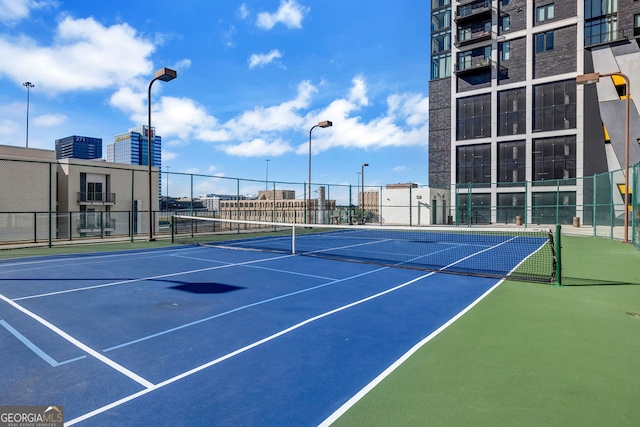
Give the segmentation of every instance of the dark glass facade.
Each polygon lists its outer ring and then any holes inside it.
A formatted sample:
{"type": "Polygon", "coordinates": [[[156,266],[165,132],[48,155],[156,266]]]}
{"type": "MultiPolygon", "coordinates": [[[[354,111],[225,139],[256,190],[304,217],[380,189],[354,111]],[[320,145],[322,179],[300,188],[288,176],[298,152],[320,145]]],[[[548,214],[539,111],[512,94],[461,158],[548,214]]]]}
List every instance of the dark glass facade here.
{"type": "Polygon", "coordinates": [[[55,141],[56,158],[59,159],[73,158],[78,159],[85,159],[90,160],[102,158],[102,139],[90,137],[73,135],[55,141]]]}

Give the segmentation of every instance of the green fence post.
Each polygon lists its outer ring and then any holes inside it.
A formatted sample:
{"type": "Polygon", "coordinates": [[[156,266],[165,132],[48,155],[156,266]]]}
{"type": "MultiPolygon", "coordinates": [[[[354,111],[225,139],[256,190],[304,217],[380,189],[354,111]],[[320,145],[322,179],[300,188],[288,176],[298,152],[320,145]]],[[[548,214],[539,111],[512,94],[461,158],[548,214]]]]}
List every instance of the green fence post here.
{"type": "Polygon", "coordinates": [[[556,286],[562,286],[562,267],[561,254],[562,250],[561,235],[561,225],[556,223],[555,238],[556,253],[555,278],[555,282],[556,286]]]}

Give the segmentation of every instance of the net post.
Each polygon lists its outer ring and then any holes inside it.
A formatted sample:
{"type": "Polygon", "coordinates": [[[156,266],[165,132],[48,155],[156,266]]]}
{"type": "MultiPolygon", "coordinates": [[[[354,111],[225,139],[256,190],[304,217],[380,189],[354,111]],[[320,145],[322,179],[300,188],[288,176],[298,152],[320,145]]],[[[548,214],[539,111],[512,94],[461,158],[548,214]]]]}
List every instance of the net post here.
{"type": "Polygon", "coordinates": [[[555,286],[562,286],[562,267],[561,254],[562,250],[561,237],[561,225],[556,223],[555,237],[556,243],[555,241],[556,251],[556,257],[555,286]]]}
{"type": "Polygon", "coordinates": [[[174,228],[175,220],[175,215],[171,215],[170,225],[171,233],[171,243],[174,244],[175,242],[175,226],[174,228]]]}
{"type": "Polygon", "coordinates": [[[296,253],[296,226],[295,222],[292,226],[292,240],[291,251],[292,255],[295,255],[296,253]]]}

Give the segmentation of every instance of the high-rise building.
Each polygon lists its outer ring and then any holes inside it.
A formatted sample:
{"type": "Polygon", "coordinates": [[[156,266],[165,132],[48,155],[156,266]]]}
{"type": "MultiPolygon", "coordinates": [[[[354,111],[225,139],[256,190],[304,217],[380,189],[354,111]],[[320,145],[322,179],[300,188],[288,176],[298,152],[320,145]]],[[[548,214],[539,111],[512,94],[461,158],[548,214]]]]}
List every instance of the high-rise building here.
{"type": "MultiPolygon", "coordinates": [[[[114,142],[107,144],[107,162],[111,162],[138,165],[148,165],[147,158],[148,144],[147,133],[148,126],[142,125],[129,129],[128,132],[121,134],[115,136],[114,142]]],[[[151,127],[152,144],[151,148],[152,152],[151,160],[151,165],[161,169],[161,136],[155,135],[155,128],[151,127]]]]}
{"type": "MultiPolygon", "coordinates": [[[[107,162],[121,163],[135,165],[148,165],[148,126],[142,125],[129,129],[128,132],[121,134],[115,136],[114,142],[107,144],[107,162]]],[[[151,126],[151,166],[161,169],[161,137],[155,133],[155,128],[151,126]]],[[[158,174],[158,191],[159,197],[161,196],[162,182],[162,174],[158,174]]]]}
{"type": "Polygon", "coordinates": [[[625,102],[631,101],[630,130],[630,163],[640,162],[640,121],[636,99],[640,99],[640,2],[631,0],[431,0],[431,76],[429,84],[429,186],[452,188],[453,213],[458,222],[516,222],[516,216],[528,218],[529,222],[554,223],[592,215],[588,210],[597,203],[594,187],[581,178],[619,169],[625,165],[625,102]],[[597,85],[578,85],[575,77],[592,72],[603,74],[597,85]],[[631,79],[630,92],[622,76],[610,73],[624,74],[631,79]],[[563,205],[563,213],[543,207],[563,205]]]}
{"type": "Polygon", "coordinates": [[[92,160],[95,159],[100,159],[102,156],[102,139],[90,137],[73,135],[55,141],[56,158],[59,160],[68,158],[92,160]]]}

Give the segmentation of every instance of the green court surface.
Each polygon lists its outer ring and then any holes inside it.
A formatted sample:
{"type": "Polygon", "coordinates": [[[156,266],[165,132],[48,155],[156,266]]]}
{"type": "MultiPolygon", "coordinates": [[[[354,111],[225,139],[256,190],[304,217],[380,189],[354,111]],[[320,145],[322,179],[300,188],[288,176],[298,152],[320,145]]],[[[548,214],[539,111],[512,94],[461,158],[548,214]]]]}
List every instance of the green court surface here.
{"type": "Polygon", "coordinates": [[[632,245],[598,238],[562,236],[563,276],[568,287],[507,281],[442,333],[424,346],[341,417],[333,426],[469,426],[636,426],[640,419],[638,374],[640,370],[640,253],[632,245]]]}

